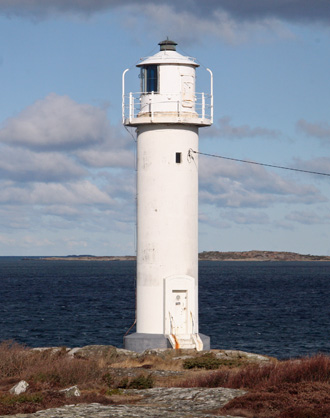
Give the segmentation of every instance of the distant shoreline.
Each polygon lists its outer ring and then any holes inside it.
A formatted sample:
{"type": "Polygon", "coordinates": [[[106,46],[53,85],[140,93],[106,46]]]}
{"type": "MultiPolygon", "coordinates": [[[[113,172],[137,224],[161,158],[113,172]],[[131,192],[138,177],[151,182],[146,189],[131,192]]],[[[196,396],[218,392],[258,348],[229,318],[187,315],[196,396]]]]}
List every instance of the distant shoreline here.
{"type": "MultiPolygon", "coordinates": [[[[199,261],[258,261],[262,262],[269,261],[330,261],[330,256],[324,256],[305,254],[300,254],[292,252],[268,251],[253,251],[233,252],[207,251],[199,253],[199,261]]],[[[67,256],[41,257],[40,259],[53,261],[57,260],[74,261],[132,261],[136,260],[136,256],[101,256],[83,255],[71,256],[67,256]]],[[[29,259],[28,257],[24,259],[29,259]]]]}

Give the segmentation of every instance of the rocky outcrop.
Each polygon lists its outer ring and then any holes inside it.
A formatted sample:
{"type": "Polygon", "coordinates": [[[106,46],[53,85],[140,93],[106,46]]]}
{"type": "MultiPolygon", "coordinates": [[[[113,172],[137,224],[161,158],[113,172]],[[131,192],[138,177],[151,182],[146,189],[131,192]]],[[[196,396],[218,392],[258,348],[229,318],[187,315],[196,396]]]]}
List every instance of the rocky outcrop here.
{"type": "MultiPolygon", "coordinates": [[[[194,388],[190,389],[182,388],[155,388],[144,390],[128,390],[122,391],[128,395],[137,395],[141,398],[134,404],[104,406],[96,403],[90,404],[70,405],[59,408],[50,409],[30,414],[18,414],[16,418],[106,418],[190,418],[214,418],[212,411],[223,406],[232,399],[245,393],[244,391],[235,389],[220,388],[208,389],[194,388]]],[[[3,418],[9,418],[9,416],[3,416],[3,418]]]]}
{"type": "MultiPolygon", "coordinates": [[[[270,361],[277,361],[266,356],[234,350],[213,350],[198,352],[194,350],[151,349],[141,353],[137,353],[112,346],[100,345],[91,345],[79,348],[55,347],[30,349],[30,353],[34,355],[36,351],[47,352],[56,357],[61,356],[100,361],[108,368],[110,378],[130,381],[139,376],[152,376],[154,387],[149,389],[126,389],[117,389],[111,396],[112,405],[101,405],[97,403],[85,404],[77,404],[80,398],[75,398],[80,392],[76,386],[68,389],[66,395],[70,397],[67,406],[39,411],[35,413],[14,415],[10,417],[23,418],[125,418],[192,418],[209,418],[214,417],[211,412],[219,409],[232,399],[245,394],[243,390],[223,388],[167,387],[169,378],[175,387],[180,385],[180,381],[192,372],[184,365],[191,359],[197,359],[197,365],[205,362],[216,363],[228,367],[237,367],[249,363],[265,364],[270,361]]],[[[131,386],[117,386],[126,388],[131,386]]]]}

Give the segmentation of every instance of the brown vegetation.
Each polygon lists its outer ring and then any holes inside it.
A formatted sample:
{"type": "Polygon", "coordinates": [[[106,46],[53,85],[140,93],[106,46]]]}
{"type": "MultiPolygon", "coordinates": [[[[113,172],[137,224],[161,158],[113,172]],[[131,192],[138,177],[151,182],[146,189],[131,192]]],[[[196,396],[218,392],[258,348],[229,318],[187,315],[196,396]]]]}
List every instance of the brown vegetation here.
{"type": "Polygon", "coordinates": [[[37,410],[64,405],[69,402],[59,390],[77,384],[83,396],[74,399],[74,403],[88,403],[97,402],[105,404],[136,402],[141,397],[137,395],[127,395],[122,389],[130,388],[145,389],[153,386],[210,387],[224,387],[245,389],[248,393],[231,401],[222,410],[212,411],[216,414],[256,418],[330,418],[330,357],[322,355],[296,360],[251,364],[241,355],[234,361],[218,357],[213,353],[198,353],[170,350],[157,355],[153,352],[137,356],[128,356],[112,347],[87,348],[73,356],[68,355],[66,348],[37,351],[26,348],[13,342],[5,342],[0,345],[0,415],[20,413],[31,413],[37,410]],[[26,380],[30,386],[25,394],[13,395],[8,392],[19,380],[26,380]]]}
{"type": "Polygon", "coordinates": [[[235,370],[223,369],[190,379],[180,383],[184,387],[223,387],[247,389],[248,393],[241,397],[233,399],[227,405],[216,412],[221,415],[225,414],[236,415],[251,418],[330,418],[330,357],[319,355],[314,357],[259,365],[250,365],[235,370]]]}
{"type": "Polygon", "coordinates": [[[116,356],[105,358],[77,358],[68,356],[65,348],[56,351],[52,350],[34,351],[14,342],[2,342],[0,346],[0,416],[19,413],[31,413],[41,409],[60,406],[69,403],[64,394],[58,391],[77,384],[83,395],[74,399],[75,403],[89,403],[96,402],[104,404],[120,403],[124,401],[128,403],[137,398],[122,395],[119,388],[149,388],[154,384],[150,373],[142,369],[136,376],[128,377],[118,376],[110,366],[110,362],[114,360],[116,356]],[[9,394],[9,390],[22,379],[29,383],[28,391],[20,395],[9,394]]]}

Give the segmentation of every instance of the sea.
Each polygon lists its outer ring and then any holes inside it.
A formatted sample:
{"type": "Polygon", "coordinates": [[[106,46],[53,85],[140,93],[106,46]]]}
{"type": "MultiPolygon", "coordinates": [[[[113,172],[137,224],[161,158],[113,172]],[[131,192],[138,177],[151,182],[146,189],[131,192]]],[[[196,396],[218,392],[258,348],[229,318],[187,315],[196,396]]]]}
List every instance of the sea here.
{"type": "MultiPolygon", "coordinates": [[[[330,352],[330,262],[226,262],[200,261],[199,266],[199,310],[200,332],[211,337],[211,348],[239,350],[273,356],[280,359],[294,358],[330,352]]],[[[135,317],[135,299],[136,263],[132,261],[93,261],[43,260],[39,258],[0,257],[0,341],[12,340],[30,347],[58,346],[77,347],[93,344],[123,346],[123,337],[133,324],[135,317]]]]}

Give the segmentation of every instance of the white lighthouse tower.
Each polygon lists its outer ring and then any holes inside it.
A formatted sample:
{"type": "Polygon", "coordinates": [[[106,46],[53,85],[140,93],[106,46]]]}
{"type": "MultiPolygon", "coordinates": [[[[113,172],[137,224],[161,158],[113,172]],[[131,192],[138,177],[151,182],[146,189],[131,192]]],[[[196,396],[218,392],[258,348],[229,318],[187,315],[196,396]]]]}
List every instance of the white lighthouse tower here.
{"type": "Polygon", "coordinates": [[[141,89],[139,93],[125,94],[125,75],[128,70],[123,72],[123,125],[137,127],[137,251],[136,332],[123,338],[125,348],[135,351],[142,351],[148,348],[195,348],[199,350],[210,348],[210,338],[199,333],[198,318],[198,154],[192,152],[198,150],[198,127],[211,126],[213,117],[213,88],[212,73],[209,69],[211,88],[209,94],[195,92],[196,69],[199,65],[191,58],[183,56],[176,51],[176,43],[167,39],[159,43],[160,51],[154,55],[143,60],[136,66],[140,68],[141,89]]]}

